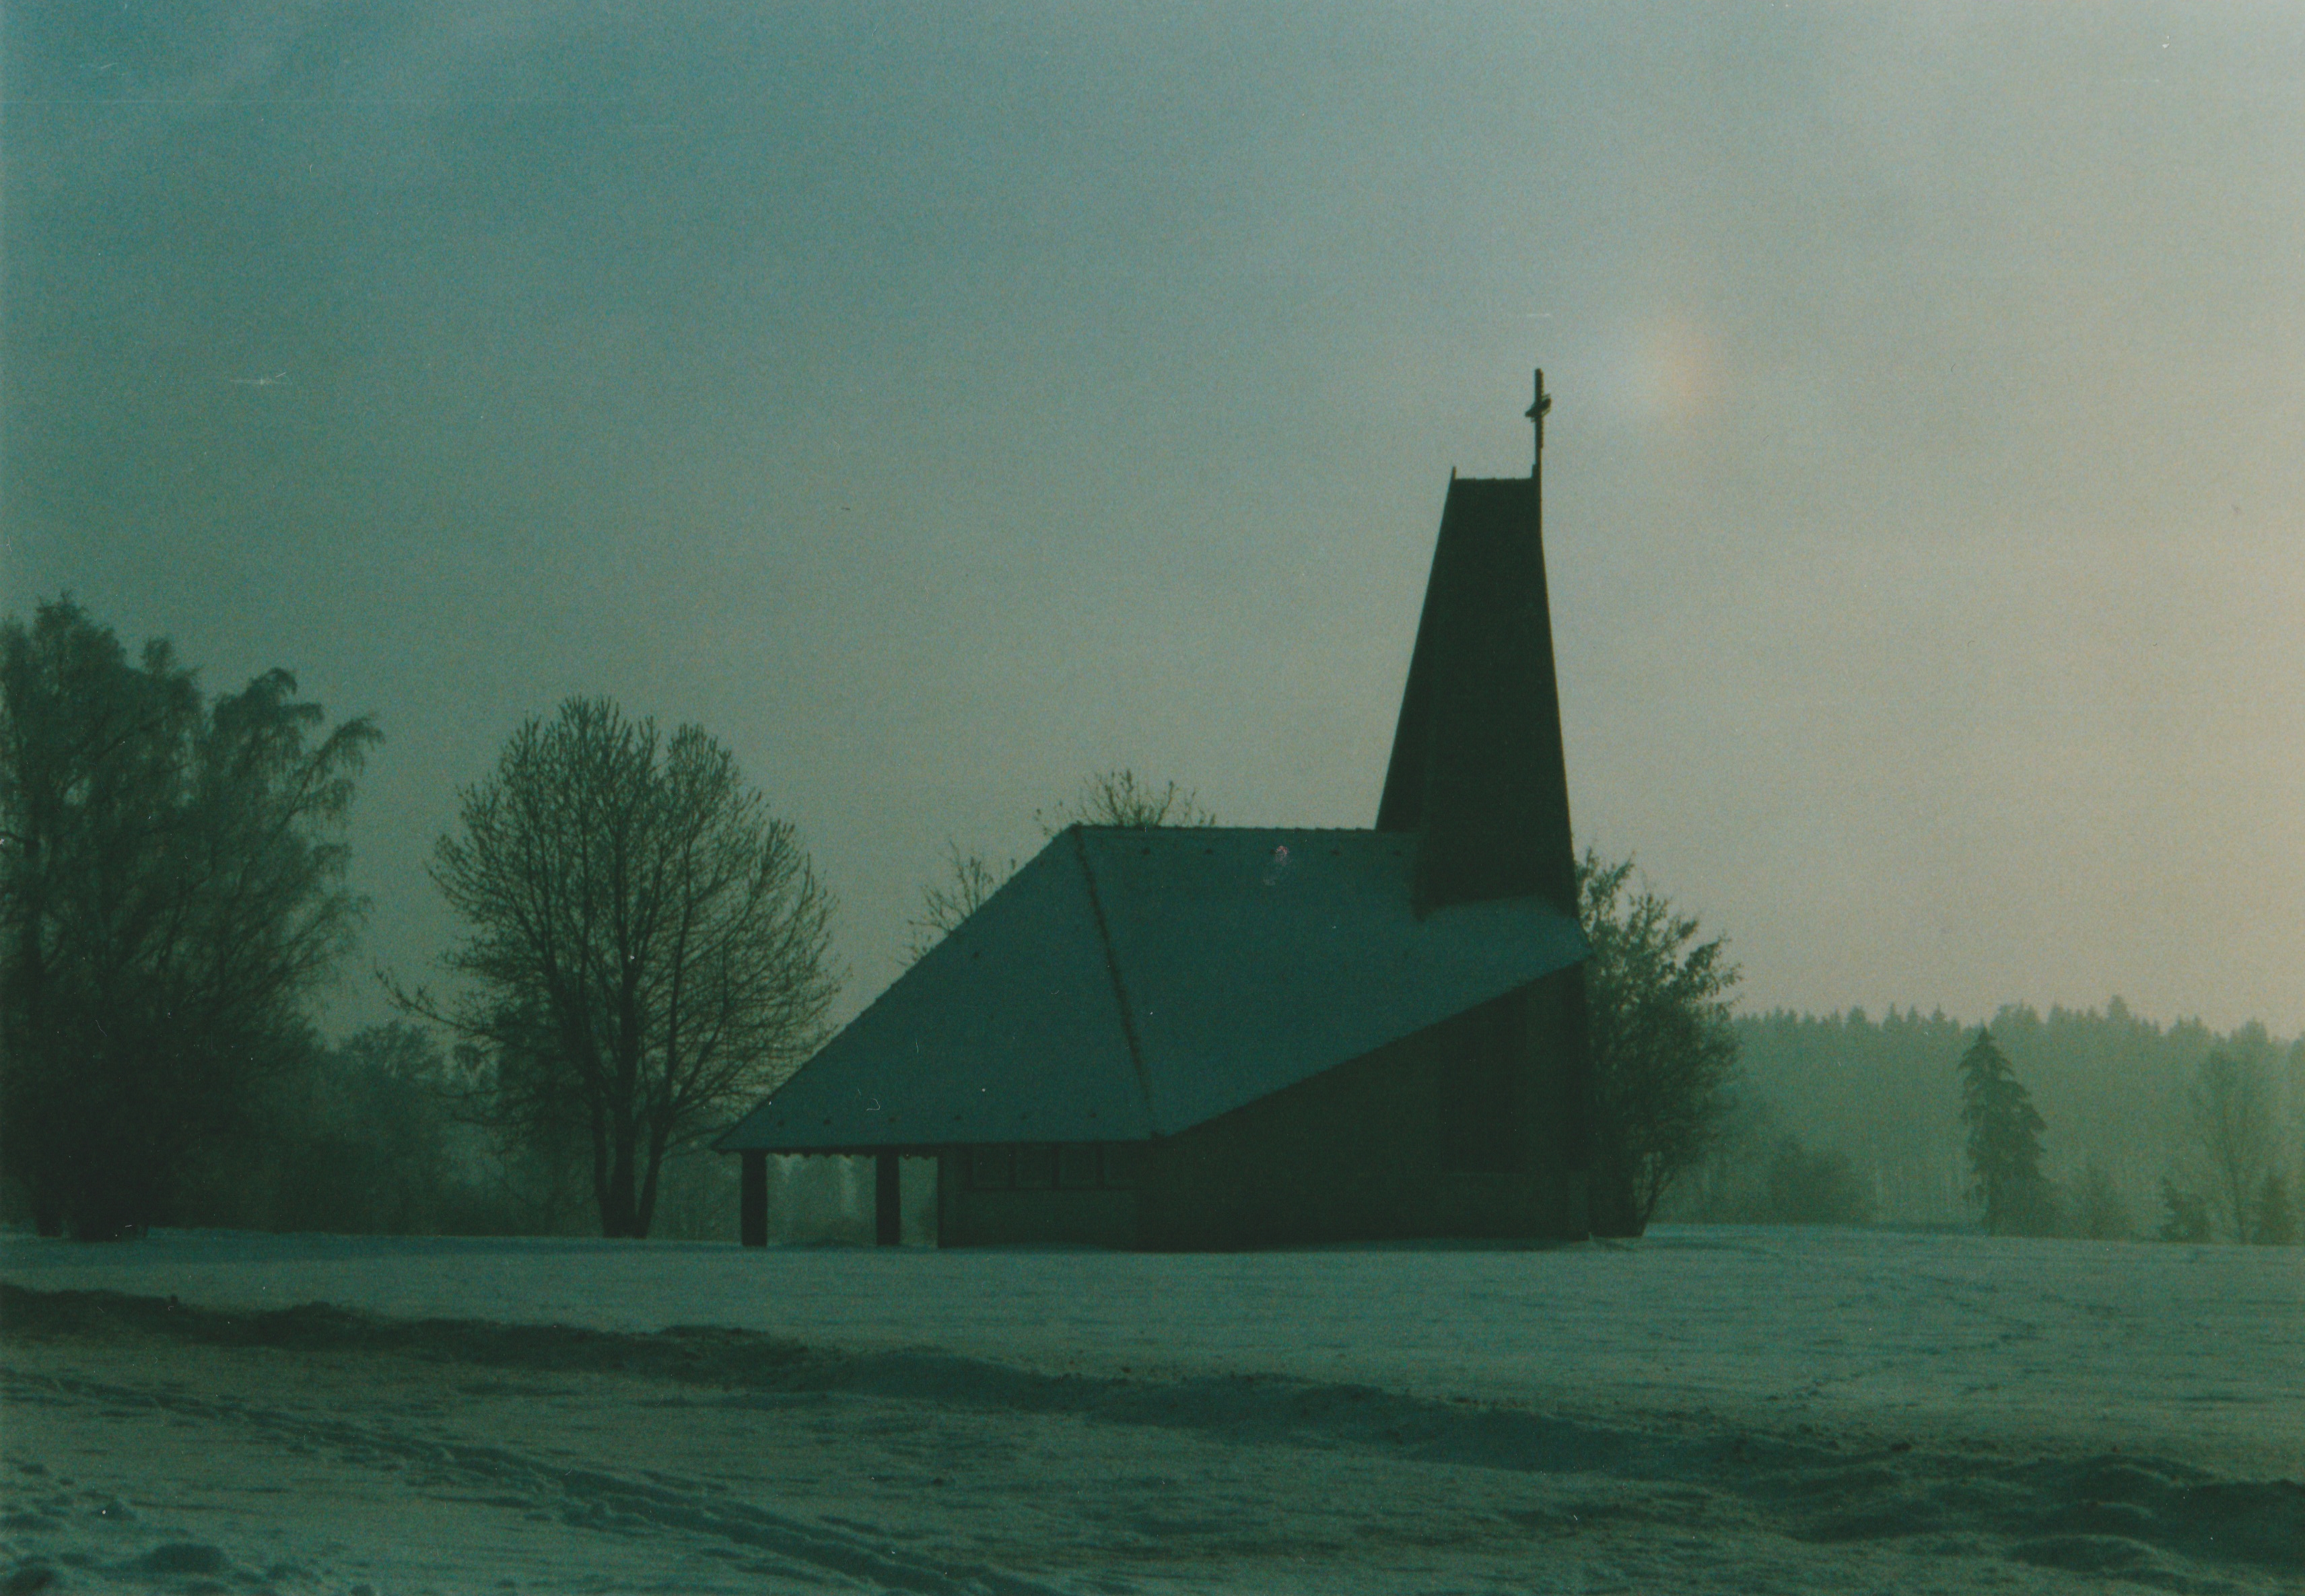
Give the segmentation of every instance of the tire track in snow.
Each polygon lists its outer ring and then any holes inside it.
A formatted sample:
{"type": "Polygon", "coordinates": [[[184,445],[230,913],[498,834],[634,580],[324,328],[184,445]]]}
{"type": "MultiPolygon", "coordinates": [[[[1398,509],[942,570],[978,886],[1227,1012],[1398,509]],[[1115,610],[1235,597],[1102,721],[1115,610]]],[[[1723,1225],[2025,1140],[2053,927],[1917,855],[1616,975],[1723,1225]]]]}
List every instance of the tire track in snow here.
{"type": "Polygon", "coordinates": [[[783,1561],[789,1577],[820,1580],[828,1573],[883,1590],[930,1596],[1067,1596],[1057,1588],[990,1567],[932,1565],[863,1539],[735,1501],[714,1501],[709,1486],[683,1481],[686,1489],[633,1480],[595,1469],[563,1466],[502,1447],[421,1438],[336,1420],[313,1419],[239,1402],[217,1403],[174,1392],[123,1387],[67,1375],[30,1375],[0,1366],[0,1404],[63,1397],[115,1410],[144,1408],[212,1424],[236,1426],[291,1445],[326,1446],[353,1464],[372,1464],[380,1454],[430,1472],[407,1481],[420,1490],[460,1480],[480,1490],[515,1492],[514,1499],[476,1498],[508,1509],[559,1507],[559,1517],[571,1527],[609,1532],[659,1529],[716,1540],[783,1561]]]}
{"type": "MultiPolygon", "coordinates": [[[[250,1313],[220,1312],[106,1293],[39,1294],[0,1284],[12,1330],[44,1336],[151,1335],[217,1346],[407,1355],[427,1361],[556,1373],[609,1373],[715,1389],[728,1407],[770,1407],[797,1393],[834,1393],[983,1413],[1037,1413],[1198,1433],[1225,1443],[1357,1451],[1416,1462],[1693,1489],[1742,1507],[1775,1534],[1812,1544],[1892,1544],[1948,1535],[1989,1535],[2015,1563],[2108,1572],[2152,1583],[2187,1577],[2157,1565],[2162,1555],[2293,1579],[2305,1566],[2305,1486],[2290,1480],[2236,1480],[2139,1453],[2012,1458],[1996,1450],[1861,1440],[1853,1446],[1805,1425],[1791,1434],[1686,1413],[1618,1423],[1276,1374],[1160,1374],[1134,1378],[1052,1372],[933,1350],[860,1353],[814,1349],[749,1332],[694,1327],[646,1334],[460,1320],[395,1320],[319,1304],[250,1313]]],[[[715,1524],[745,1532],[748,1511],[624,1481],[477,1448],[472,1468],[541,1470],[553,1489],[584,1501],[640,1503],[639,1519],[701,1510],[715,1524]]],[[[761,1533],[829,1537],[835,1557],[872,1543],[766,1514],[761,1533]]],[[[1010,1584],[899,1586],[904,1589],[1041,1591],[1011,1576],[974,1568],[959,1578],[1010,1580],[1010,1584]]]]}

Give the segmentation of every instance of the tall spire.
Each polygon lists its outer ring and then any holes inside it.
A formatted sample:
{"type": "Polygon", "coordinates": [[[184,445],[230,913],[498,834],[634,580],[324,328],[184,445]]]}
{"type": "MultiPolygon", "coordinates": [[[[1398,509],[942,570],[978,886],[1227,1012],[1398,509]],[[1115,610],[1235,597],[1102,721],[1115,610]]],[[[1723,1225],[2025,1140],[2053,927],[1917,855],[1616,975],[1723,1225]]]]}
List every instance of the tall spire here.
{"type": "Polygon", "coordinates": [[[1526,478],[1487,480],[1451,477],[1376,818],[1378,830],[1417,833],[1411,894],[1418,914],[1458,904],[1523,896],[1544,897],[1567,915],[1576,913],[1573,846],[1542,544],[1541,466],[1544,420],[1551,403],[1539,371],[1527,418],[1535,428],[1539,465],[1526,478]]]}
{"type": "Polygon", "coordinates": [[[1542,369],[1535,370],[1534,403],[1525,414],[1534,424],[1536,459],[1532,468],[1532,476],[1538,474],[1544,437],[1544,419],[1551,407],[1552,397],[1544,391],[1542,369]]]}

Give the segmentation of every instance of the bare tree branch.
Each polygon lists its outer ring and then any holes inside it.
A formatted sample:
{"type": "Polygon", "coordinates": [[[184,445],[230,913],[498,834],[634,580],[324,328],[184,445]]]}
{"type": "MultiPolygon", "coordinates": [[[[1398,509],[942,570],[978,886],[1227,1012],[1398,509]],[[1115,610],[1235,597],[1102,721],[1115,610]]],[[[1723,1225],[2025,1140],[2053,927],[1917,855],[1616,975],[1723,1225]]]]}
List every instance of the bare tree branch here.
{"type": "Polygon", "coordinates": [[[157,641],[131,666],[116,639],[66,598],[40,606],[30,628],[12,620],[0,629],[0,815],[21,845],[6,851],[0,908],[0,1073],[7,1156],[46,1216],[83,1235],[126,1234],[165,1217],[190,1150],[244,1120],[255,1084],[280,1063],[303,998],[348,949],[362,905],[341,886],[348,852],[334,836],[352,799],[354,776],[380,734],[367,718],[346,721],[313,744],[323,710],[295,700],[295,678],[276,669],[204,707],[192,677],[157,641]]]}
{"type": "Polygon", "coordinates": [[[431,875],[469,931],[443,964],[470,991],[450,1005],[390,987],[406,1010],[448,1026],[470,1044],[465,1107],[507,1138],[581,1135],[589,1146],[594,1192],[605,1235],[646,1235],[666,1157],[710,1133],[788,1074],[821,1040],[836,983],[829,969],[830,904],[789,823],[773,819],[726,749],[693,725],[663,739],[651,721],[631,722],[608,700],[570,699],[552,721],[532,720],[513,734],[493,775],[462,794],[461,828],[437,845],[431,875]]]}
{"type": "Polygon", "coordinates": [[[1085,780],[1074,799],[1034,814],[1044,836],[1052,836],[1070,825],[1132,828],[1215,826],[1217,816],[1199,804],[1196,793],[1170,780],[1157,789],[1130,768],[1123,768],[1098,773],[1085,780]]]}
{"type": "Polygon", "coordinates": [[[1660,894],[1633,885],[1634,861],[1608,862],[1588,850],[1578,864],[1580,916],[1591,952],[1583,973],[1593,1074],[1595,1158],[1591,1189],[1596,1233],[1638,1235],[1677,1180],[1697,1163],[1718,1133],[1737,1060],[1737,1040],[1730,1025],[1726,994],[1739,977],[1720,938],[1700,942],[1697,918],[1676,913],[1660,894]]]}

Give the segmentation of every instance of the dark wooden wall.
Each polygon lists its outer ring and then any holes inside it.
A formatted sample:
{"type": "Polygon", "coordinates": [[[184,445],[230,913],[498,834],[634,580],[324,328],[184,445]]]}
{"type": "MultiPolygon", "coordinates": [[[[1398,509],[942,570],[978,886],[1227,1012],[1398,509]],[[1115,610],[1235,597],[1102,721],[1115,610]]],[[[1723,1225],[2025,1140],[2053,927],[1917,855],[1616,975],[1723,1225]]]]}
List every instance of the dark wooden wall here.
{"type": "Polygon", "coordinates": [[[1584,1190],[1581,972],[1565,972],[1190,1130],[1144,1144],[1132,1190],[976,1190],[968,1180],[968,1149],[948,1150],[940,1160],[940,1235],[945,1245],[1070,1243],[1187,1250],[1423,1238],[1579,1240],[1588,1232],[1584,1190]]]}

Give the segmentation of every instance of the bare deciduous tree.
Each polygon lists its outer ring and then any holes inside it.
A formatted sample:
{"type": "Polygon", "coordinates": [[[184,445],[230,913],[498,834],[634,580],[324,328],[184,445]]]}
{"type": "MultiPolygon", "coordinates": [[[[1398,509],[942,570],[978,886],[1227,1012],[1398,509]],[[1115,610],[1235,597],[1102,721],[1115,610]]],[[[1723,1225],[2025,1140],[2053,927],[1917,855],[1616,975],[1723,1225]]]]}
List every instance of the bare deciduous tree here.
{"type": "Polygon", "coordinates": [[[666,1155],[701,1140],[784,1078],[821,1042],[836,983],[828,968],[830,904],[789,823],[773,818],[726,749],[693,725],[661,739],[652,721],[631,722],[608,700],[578,698],[515,732],[493,775],[462,794],[461,830],[439,840],[431,875],[471,932],[442,962],[470,988],[451,1006],[395,990],[407,1006],[467,1039],[468,1098],[499,1130],[549,1140],[574,1131],[589,1151],[593,1193],[604,1235],[638,1237],[649,1233],[666,1155]]]}
{"type": "Polygon", "coordinates": [[[1052,836],[1071,825],[1135,828],[1215,826],[1218,817],[1199,804],[1196,793],[1170,780],[1157,789],[1125,768],[1098,773],[1086,780],[1074,799],[1034,814],[1044,836],[1052,836]]]}
{"type": "Polygon", "coordinates": [[[981,853],[963,853],[957,843],[948,841],[945,878],[923,887],[922,913],[909,924],[911,933],[906,950],[906,964],[916,962],[983,904],[1018,866],[1014,858],[1008,861],[1005,869],[996,870],[981,853]]]}
{"type": "Polygon", "coordinates": [[[2090,1159],[2075,1182],[2071,1202],[2071,1228],[2073,1235],[2097,1240],[2129,1239],[2136,1230],[2127,1201],[2111,1173],[2096,1158],[2090,1159]]]}
{"type": "Polygon", "coordinates": [[[2254,1208],[2266,1180],[2275,1169],[2272,1094],[2264,1071],[2256,1061],[2214,1051],[2201,1063],[2187,1095],[2187,1126],[2209,1207],[2217,1227],[2239,1242],[2250,1242],[2256,1230],[2254,1208]]]}
{"type": "Polygon", "coordinates": [[[1633,862],[1607,862],[1589,850],[1578,863],[1580,918],[1592,952],[1584,968],[1594,1087],[1595,1160],[1590,1188],[1593,1228],[1603,1235],[1640,1235],[1677,1179],[1699,1163],[1721,1127],[1739,1052],[1724,996],[1739,977],[1720,938],[1700,942],[1698,920],[1678,913],[1655,891],[1632,888],[1633,862]]]}
{"type": "MultiPolygon", "coordinates": [[[[1073,824],[1134,828],[1214,826],[1218,818],[1199,804],[1196,794],[1170,780],[1157,789],[1126,768],[1099,773],[1084,781],[1075,798],[1034,813],[1044,837],[1051,837],[1073,824]]],[[[923,886],[922,913],[910,922],[905,963],[914,963],[982,905],[1019,867],[1014,857],[997,869],[983,853],[964,851],[948,839],[943,878],[923,886]]]]}

